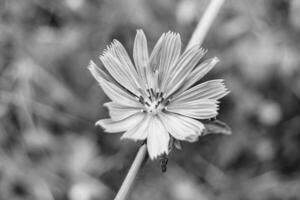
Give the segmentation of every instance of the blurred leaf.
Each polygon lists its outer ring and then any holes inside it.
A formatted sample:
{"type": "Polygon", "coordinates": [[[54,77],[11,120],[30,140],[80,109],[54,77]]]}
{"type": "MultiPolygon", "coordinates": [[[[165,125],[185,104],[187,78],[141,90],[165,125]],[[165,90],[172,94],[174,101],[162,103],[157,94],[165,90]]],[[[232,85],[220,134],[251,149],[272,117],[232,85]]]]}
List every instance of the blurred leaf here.
{"type": "Polygon", "coordinates": [[[232,134],[231,128],[224,122],[223,122],[219,120],[212,120],[214,121],[210,121],[204,122],[205,129],[203,135],[214,134],[221,134],[228,135],[232,134]]]}

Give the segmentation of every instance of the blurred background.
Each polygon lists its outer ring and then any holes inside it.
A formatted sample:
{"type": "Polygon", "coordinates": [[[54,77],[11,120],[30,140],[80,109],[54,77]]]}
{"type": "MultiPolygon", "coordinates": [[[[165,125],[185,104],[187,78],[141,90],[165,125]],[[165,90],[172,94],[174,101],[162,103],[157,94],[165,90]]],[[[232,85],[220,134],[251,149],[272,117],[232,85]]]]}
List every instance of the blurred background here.
{"type": "MultiPolygon", "coordinates": [[[[146,32],[151,50],[161,33],[171,30],[180,33],[185,47],[198,20],[210,1],[208,0],[52,0],[0,0],[0,200],[104,200],[112,199],[121,184],[138,148],[138,144],[130,141],[119,141],[120,134],[105,135],[100,127],[94,127],[95,121],[108,116],[107,111],[102,105],[108,100],[86,67],[91,58],[100,65],[98,57],[104,48],[115,38],[122,42],[131,55],[136,29],[141,28],[146,32]]],[[[195,143],[183,143],[183,151],[173,150],[170,156],[167,173],[161,173],[159,161],[148,162],[140,173],[132,194],[132,199],[157,200],[161,199],[184,200],[209,200],[213,199],[232,200],[281,200],[293,200],[300,199],[300,18],[300,0],[295,0],[228,0],[222,8],[203,45],[208,51],[207,58],[217,56],[221,61],[205,79],[223,78],[232,93],[222,100],[219,119],[227,123],[233,130],[232,136],[211,135],[205,136],[195,143]]]]}

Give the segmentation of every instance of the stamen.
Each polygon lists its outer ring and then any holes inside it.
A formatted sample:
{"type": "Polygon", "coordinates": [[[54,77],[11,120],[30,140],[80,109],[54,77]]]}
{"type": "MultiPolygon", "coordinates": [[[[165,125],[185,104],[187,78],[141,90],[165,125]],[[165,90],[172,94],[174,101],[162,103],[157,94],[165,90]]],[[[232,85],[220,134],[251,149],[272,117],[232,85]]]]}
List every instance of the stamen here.
{"type": "Polygon", "coordinates": [[[147,91],[149,95],[151,95],[150,90],[148,87],[147,91]]]}
{"type": "Polygon", "coordinates": [[[163,97],[163,93],[161,91],[159,97],[162,98],[163,97]]]}
{"type": "Polygon", "coordinates": [[[144,102],[145,102],[143,97],[141,95],[138,100],[139,100],[140,103],[144,104],[144,102]]]}
{"type": "Polygon", "coordinates": [[[164,100],[164,98],[160,98],[158,102],[157,103],[159,104],[163,102],[164,100]]]}
{"type": "Polygon", "coordinates": [[[155,95],[153,88],[151,88],[150,91],[152,95],[152,96],[156,96],[155,95]]]}
{"type": "Polygon", "coordinates": [[[170,99],[168,99],[165,104],[166,106],[170,103],[170,99]]]}
{"type": "Polygon", "coordinates": [[[158,92],[156,92],[155,97],[158,98],[160,93],[158,92]]]}
{"type": "Polygon", "coordinates": [[[148,95],[149,93],[148,99],[149,97],[150,101],[152,101],[152,97],[150,89],[147,89],[148,95]]]}

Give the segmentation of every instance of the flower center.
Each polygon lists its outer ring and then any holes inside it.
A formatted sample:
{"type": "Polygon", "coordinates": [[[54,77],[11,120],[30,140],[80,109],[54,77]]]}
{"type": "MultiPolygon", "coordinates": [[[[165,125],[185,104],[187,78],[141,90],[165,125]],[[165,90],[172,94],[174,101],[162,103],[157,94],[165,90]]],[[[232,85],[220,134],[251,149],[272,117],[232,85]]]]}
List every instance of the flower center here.
{"type": "Polygon", "coordinates": [[[141,96],[139,99],[140,102],[144,105],[144,109],[143,111],[148,113],[151,114],[155,115],[164,110],[166,103],[164,98],[163,97],[163,93],[159,93],[155,94],[154,93],[152,89],[148,90],[148,95],[149,93],[148,99],[146,99],[141,96]]]}
{"type": "Polygon", "coordinates": [[[145,108],[148,113],[157,114],[164,108],[164,104],[163,106],[159,101],[155,100],[156,101],[152,101],[148,104],[150,105],[145,105],[145,108]]]}

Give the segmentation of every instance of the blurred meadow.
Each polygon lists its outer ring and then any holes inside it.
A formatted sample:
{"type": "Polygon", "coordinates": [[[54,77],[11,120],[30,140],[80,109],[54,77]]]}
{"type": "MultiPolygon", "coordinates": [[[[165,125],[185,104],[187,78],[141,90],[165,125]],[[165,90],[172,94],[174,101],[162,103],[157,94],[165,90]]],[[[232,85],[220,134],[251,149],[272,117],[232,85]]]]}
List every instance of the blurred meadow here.
{"type": "MultiPolygon", "coordinates": [[[[99,119],[108,117],[107,109],[102,104],[109,101],[86,68],[91,58],[100,65],[99,56],[112,39],[118,39],[131,55],[136,29],[142,28],[147,36],[151,48],[162,33],[170,30],[180,33],[184,47],[209,2],[208,0],[61,0],[0,0],[0,200],[104,200],[112,199],[122,182],[140,144],[120,139],[120,134],[107,134],[93,124],[99,119]]],[[[300,0],[227,0],[224,5],[208,34],[203,45],[208,51],[206,58],[217,56],[221,61],[204,79],[223,78],[231,93],[222,100],[219,118],[230,126],[233,132],[232,136],[210,135],[202,137],[195,143],[183,143],[183,151],[173,150],[170,155],[167,173],[161,173],[159,161],[149,161],[140,172],[132,193],[132,199],[155,200],[163,199],[182,200],[281,200],[300,200],[300,36],[300,0]]]]}

